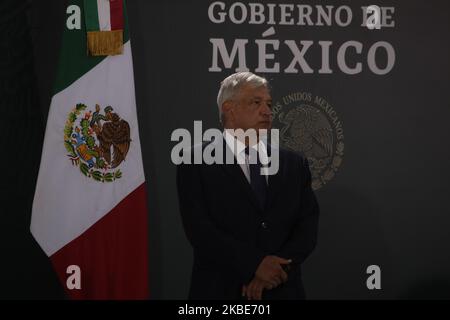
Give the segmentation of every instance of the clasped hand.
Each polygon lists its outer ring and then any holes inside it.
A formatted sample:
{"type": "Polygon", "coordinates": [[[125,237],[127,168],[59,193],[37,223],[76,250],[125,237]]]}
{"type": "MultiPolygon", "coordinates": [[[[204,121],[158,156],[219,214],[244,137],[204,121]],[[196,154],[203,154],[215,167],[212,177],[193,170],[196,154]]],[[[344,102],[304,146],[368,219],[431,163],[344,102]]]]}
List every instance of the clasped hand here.
{"type": "Polygon", "coordinates": [[[262,261],[255,272],[255,276],[249,284],[243,285],[242,290],[242,296],[246,296],[248,300],[261,300],[263,291],[264,289],[269,290],[273,289],[277,287],[282,283],[286,282],[288,278],[287,274],[283,268],[283,266],[289,266],[292,260],[285,259],[275,256],[266,256],[262,261]]]}

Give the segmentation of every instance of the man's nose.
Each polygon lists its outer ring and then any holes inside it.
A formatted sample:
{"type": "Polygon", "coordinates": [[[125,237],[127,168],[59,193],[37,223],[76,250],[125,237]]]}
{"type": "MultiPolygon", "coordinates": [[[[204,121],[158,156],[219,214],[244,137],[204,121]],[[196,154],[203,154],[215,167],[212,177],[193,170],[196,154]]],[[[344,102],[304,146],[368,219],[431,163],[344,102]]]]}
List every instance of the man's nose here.
{"type": "Polygon", "coordinates": [[[264,103],[261,111],[264,115],[272,116],[272,111],[270,105],[266,103],[264,103]]]}

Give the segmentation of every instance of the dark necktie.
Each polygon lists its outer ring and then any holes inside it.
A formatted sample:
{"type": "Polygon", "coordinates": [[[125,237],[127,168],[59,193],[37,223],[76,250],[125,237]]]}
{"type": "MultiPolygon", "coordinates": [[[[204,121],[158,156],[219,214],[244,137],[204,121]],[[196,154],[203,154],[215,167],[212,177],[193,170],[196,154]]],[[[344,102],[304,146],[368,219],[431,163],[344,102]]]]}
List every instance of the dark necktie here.
{"type": "Polygon", "coordinates": [[[266,199],[267,191],[267,186],[266,179],[265,175],[262,175],[261,172],[262,165],[257,152],[249,152],[249,147],[245,148],[245,152],[248,156],[250,173],[250,182],[251,186],[257,197],[260,203],[262,208],[264,208],[266,199]],[[256,161],[252,158],[252,157],[256,157],[256,161]]]}

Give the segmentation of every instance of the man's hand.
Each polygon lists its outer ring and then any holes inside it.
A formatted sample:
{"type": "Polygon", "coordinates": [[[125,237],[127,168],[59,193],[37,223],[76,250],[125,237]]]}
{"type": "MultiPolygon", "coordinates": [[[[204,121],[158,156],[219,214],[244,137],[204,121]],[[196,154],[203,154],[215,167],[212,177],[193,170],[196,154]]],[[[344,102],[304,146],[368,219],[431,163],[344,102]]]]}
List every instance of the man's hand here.
{"type": "Polygon", "coordinates": [[[269,289],[267,290],[273,289],[273,287],[270,283],[266,282],[263,281],[255,277],[248,285],[243,285],[242,290],[242,295],[243,297],[247,297],[248,300],[261,300],[262,298],[262,293],[264,289],[269,289]]]}
{"type": "Polygon", "coordinates": [[[255,278],[257,278],[260,280],[269,284],[274,288],[281,284],[281,283],[286,282],[288,277],[286,272],[284,271],[282,266],[286,264],[286,266],[290,264],[292,260],[285,259],[275,256],[266,256],[262,261],[258,267],[255,274],[255,278]]]}

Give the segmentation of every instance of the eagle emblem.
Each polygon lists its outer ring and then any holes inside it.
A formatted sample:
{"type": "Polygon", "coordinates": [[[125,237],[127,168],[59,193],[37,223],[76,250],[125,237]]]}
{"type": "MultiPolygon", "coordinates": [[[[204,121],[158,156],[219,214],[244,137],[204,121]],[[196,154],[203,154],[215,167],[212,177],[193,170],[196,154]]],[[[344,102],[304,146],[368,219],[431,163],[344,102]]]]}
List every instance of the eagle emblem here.
{"type": "Polygon", "coordinates": [[[342,127],[342,123],[339,119],[336,112],[326,100],[319,96],[315,96],[307,92],[295,92],[289,94],[282,98],[281,102],[275,104],[276,107],[273,112],[274,122],[274,127],[280,129],[280,142],[282,146],[297,152],[301,152],[308,160],[311,171],[312,179],[312,188],[316,190],[321,188],[333,178],[341,165],[343,160],[344,152],[344,132],[342,127]]]}
{"type": "Polygon", "coordinates": [[[97,103],[94,110],[87,111],[88,107],[84,104],[77,104],[71,111],[68,116],[64,130],[64,143],[70,160],[73,165],[79,167],[80,171],[86,176],[100,182],[112,182],[122,177],[122,173],[118,167],[125,160],[129,150],[131,141],[130,136],[130,127],[128,123],[117,114],[111,106],[104,107],[103,114],[101,108],[97,103]]]}
{"type": "Polygon", "coordinates": [[[284,124],[284,126],[281,131],[281,135],[286,146],[294,150],[298,150],[304,153],[308,158],[315,159],[325,159],[333,156],[333,133],[329,124],[324,120],[322,115],[319,110],[307,105],[303,105],[299,108],[292,109],[285,114],[280,114],[280,122],[284,124]]]}

